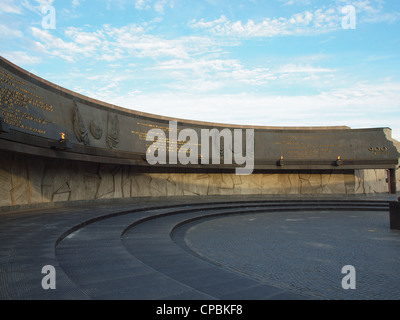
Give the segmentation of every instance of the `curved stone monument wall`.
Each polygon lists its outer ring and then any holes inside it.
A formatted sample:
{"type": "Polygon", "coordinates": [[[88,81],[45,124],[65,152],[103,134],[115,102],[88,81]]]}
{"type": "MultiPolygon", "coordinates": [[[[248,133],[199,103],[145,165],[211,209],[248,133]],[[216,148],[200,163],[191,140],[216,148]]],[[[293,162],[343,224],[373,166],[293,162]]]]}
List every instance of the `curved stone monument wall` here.
{"type": "MultiPolygon", "coordinates": [[[[391,132],[389,128],[353,129],[345,127],[290,128],[229,125],[177,119],[148,114],[122,108],[89,98],[57,86],[26,71],[1,58],[0,69],[0,207],[70,201],[143,197],[198,195],[292,194],[363,194],[388,192],[387,170],[398,170],[398,142],[391,139],[391,132]],[[175,136],[187,128],[202,138],[202,130],[216,130],[219,135],[226,128],[228,132],[241,131],[243,147],[247,146],[247,130],[254,130],[254,169],[249,175],[236,175],[235,164],[224,162],[229,155],[224,153],[222,140],[218,163],[212,163],[213,154],[211,149],[208,163],[202,163],[202,140],[195,143],[199,156],[198,163],[182,164],[178,162],[149,164],[146,154],[155,142],[146,139],[147,133],[154,128],[166,133],[164,138],[157,137],[169,156],[173,143],[173,123],[176,127],[175,136]]],[[[189,141],[177,139],[175,149],[181,148],[189,141]]]]}

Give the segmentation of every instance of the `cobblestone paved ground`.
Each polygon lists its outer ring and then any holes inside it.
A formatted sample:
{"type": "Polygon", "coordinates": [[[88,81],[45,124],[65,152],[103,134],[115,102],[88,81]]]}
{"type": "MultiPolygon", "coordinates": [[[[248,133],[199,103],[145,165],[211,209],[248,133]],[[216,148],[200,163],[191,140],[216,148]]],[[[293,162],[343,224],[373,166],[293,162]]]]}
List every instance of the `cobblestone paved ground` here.
{"type": "Polygon", "coordinates": [[[323,299],[400,299],[400,232],[389,228],[388,214],[383,212],[336,211],[313,211],[311,212],[272,212],[223,217],[199,222],[189,225],[185,235],[185,242],[190,249],[210,261],[275,286],[323,299]],[[353,265],[356,271],[356,290],[344,290],[341,285],[344,276],[341,272],[344,265],[353,265]]]}

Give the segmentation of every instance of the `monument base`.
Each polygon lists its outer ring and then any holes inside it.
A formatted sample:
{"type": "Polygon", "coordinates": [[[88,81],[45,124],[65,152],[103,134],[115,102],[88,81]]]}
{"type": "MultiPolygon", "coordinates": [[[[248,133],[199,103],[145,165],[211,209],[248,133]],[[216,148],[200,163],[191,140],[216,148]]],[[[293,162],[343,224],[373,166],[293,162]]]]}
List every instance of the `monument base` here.
{"type": "Polygon", "coordinates": [[[136,198],[141,197],[192,196],[227,195],[253,195],[257,194],[274,195],[351,194],[361,194],[388,193],[388,184],[386,180],[386,170],[334,170],[275,172],[256,172],[250,175],[239,176],[232,173],[184,173],[168,172],[158,173],[144,172],[138,167],[126,165],[119,165],[50,158],[0,151],[0,207],[8,207],[38,204],[48,204],[52,202],[71,202],[85,200],[136,198]]]}

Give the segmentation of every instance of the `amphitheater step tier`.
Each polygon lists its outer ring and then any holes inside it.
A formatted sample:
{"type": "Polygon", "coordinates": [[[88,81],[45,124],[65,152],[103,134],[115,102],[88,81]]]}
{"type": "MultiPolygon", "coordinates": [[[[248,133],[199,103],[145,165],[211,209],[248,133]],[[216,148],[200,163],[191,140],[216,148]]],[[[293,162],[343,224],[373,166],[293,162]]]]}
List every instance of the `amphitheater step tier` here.
{"type": "Polygon", "coordinates": [[[365,211],[388,211],[388,201],[347,200],[343,201],[325,200],[282,201],[218,201],[206,203],[170,202],[150,205],[144,202],[133,206],[110,207],[104,206],[70,209],[58,209],[57,215],[49,211],[40,214],[36,212],[7,215],[1,215],[1,282],[0,299],[188,299],[309,299],[310,297],[262,283],[245,275],[223,268],[198,256],[185,246],[183,236],[179,231],[181,227],[198,219],[205,219],[213,217],[261,212],[326,210],[365,211]],[[43,290],[40,285],[43,277],[41,267],[45,265],[54,265],[57,271],[57,290],[43,290]]]}

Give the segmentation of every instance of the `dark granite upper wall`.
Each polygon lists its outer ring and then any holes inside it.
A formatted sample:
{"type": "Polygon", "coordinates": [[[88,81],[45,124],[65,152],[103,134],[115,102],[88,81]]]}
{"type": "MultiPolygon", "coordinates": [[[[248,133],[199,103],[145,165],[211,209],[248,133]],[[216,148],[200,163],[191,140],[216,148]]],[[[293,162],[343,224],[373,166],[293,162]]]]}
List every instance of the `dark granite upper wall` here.
{"type": "MultiPolygon", "coordinates": [[[[169,134],[169,121],[178,121],[178,131],[187,128],[194,129],[201,138],[200,129],[243,129],[243,141],[245,137],[245,129],[255,129],[255,168],[273,170],[315,170],[396,168],[399,154],[390,137],[390,128],[361,129],[353,130],[347,127],[289,128],[259,127],[209,123],[164,117],[122,108],[89,98],[60,87],[36,76],[1,58],[0,63],[0,115],[11,131],[0,135],[0,149],[44,156],[102,163],[111,163],[148,166],[144,156],[152,142],[146,141],[146,134],[151,129],[157,128],[165,131],[167,139],[169,134]],[[56,142],[63,133],[73,148],[65,151],[58,151],[51,148],[51,141],[56,142]],[[340,155],[344,165],[339,168],[335,162],[340,155]],[[285,165],[279,167],[276,162],[283,156],[285,165]]],[[[213,166],[201,166],[206,169],[213,166]]]]}

